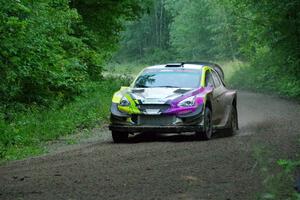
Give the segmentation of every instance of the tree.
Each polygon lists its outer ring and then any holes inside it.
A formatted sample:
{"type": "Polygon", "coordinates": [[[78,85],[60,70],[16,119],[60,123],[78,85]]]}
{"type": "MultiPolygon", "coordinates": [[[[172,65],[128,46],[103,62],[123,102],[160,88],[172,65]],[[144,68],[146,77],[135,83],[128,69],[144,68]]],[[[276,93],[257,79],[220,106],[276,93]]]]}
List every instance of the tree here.
{"type": "Polygon", "coordinates": [[[0,0],[1,5],[0,10],[0,77],[1,81],[0,86],[0,101],[2,105],[19,103],[48,105],[54,101],[60,102],[71,99],[82,91],[84,83],[88,81],[101,80],[102,65],[114,49],[122,26],[121,22],[126,19],[135,17],[142,7],[138,0],[113,1],[112,0],[98,1],[93,0],[87,1],[72,1],[70,6],[69,0],[38,0],[32,1],[0,0]]]}
{"type": "Polygon", "coordinates": [[[171,25],[171,43],[178,53],[183,59],[202,60],[202,59],[207,60],[230,58],[235,58],[238,54],[238,50],[237,36],[232,25],[233,19],[225,10],[223,5],[214,0],[210,1],[204,0],[197,1],[193,0],[183,0],[174,2],[173,0],[169,0],[168,8],[172,11],[174,21],[171,25]]]}
{"type": "Polygon", "coordinates": [[[121,48],[116,57],[114,57],[118,60],[128,61],[139,60],[143,60],[147,59],[148,62],[157,62],[169,58],[169,26],[171,22],[170,14],[165,8],[165,0],[154,0],[149,7],[149,12],[145,13],[140,19],[126,23],[126,29],[122,35],[122,40],[120,44],[121,48]]]}

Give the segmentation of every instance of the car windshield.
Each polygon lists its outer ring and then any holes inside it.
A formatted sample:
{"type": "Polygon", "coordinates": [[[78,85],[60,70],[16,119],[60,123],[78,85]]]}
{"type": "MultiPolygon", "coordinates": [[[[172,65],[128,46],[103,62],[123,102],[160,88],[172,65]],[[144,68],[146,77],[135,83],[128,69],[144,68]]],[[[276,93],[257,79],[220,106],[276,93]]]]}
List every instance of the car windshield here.
{"type": "Polygon", "coordinates": [[[158,87],[179,88],[195,88],[199,87],[201,80],[201,70],[196,70],[184,69],[180,68],[182,69],[151,70],[146,70],[138,77],[134,83],[134,87],[139,88],[154,88],[158,87]]]}

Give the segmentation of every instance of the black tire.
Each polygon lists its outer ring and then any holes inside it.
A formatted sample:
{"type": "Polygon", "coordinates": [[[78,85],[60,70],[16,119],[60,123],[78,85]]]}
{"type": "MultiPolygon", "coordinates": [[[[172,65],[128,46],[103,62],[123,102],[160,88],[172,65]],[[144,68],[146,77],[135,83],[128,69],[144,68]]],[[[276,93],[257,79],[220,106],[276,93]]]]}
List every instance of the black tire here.
{"type": "Polygon", "coordinates": [[[233,106],[231,112],[228,128],[224,130],[224,131],[226,135],[227,136],[231,136],[235,135],[238,129],[238,119],[237,110],[235,106],[233,106]]]}
{"type": "Polygon", "coordinates": [[[128,136],[129,134],[125,132],[112,131],[112,136],[114,143],[123,143],[128,141],[128,136]]]}
{"type": "Polygon", "coordinates": [[[206,107],[205,110],[204,115],[204,119],[203,130],[200,132],[196,132],[196,135],[198,139],[207,140],[211,139],[213,132],[212,117],[212,113],[210,109],[211,108],[206,107]]]}

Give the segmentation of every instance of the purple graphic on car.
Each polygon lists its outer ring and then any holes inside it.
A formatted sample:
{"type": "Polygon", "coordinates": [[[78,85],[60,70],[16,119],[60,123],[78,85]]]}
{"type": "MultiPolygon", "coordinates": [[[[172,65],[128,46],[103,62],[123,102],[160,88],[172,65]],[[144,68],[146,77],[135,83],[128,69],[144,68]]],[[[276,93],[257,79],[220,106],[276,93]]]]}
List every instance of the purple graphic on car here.
{"type": "Polygon", "coordinates": [[[199,105],[204,104],[205,100],[205,95],[211,91],[213,89],[209,87],[205,88],[201,87],[201,88],[191,91],[182,96],[179,97],[169,102],[171,106],[171,108],[170,108],[163,113],[166,114],[172,114],[172,115],[176,114],[176,115],[180,114],[184,114],[192,112],[195,112],[199,105]],[[179,103],[190,97],[194,97],[193,96],[195,97],[195,102],[193,106],[186,107],[178,105],[181,104],[179,103]]]}

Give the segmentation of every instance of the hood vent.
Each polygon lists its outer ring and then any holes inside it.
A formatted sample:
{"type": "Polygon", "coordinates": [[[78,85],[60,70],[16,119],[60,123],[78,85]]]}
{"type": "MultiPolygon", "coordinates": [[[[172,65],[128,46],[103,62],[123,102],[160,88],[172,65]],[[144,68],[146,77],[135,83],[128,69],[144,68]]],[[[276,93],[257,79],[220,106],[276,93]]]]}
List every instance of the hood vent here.
{"type": "Polygon", "coordinates": [[[183,67],[184,63],[170,63],[171,64],[168,64],[164,67],[183,67]]]}
{"type": "Polygon", "coordinates": [[[132,93],[142,93],[146,90],[143,89],[132,89],[132,93]]]}

